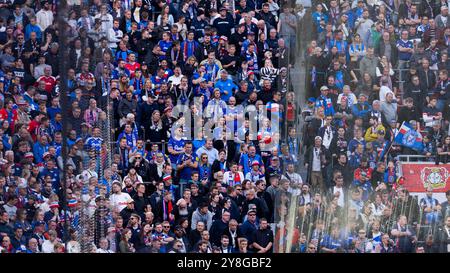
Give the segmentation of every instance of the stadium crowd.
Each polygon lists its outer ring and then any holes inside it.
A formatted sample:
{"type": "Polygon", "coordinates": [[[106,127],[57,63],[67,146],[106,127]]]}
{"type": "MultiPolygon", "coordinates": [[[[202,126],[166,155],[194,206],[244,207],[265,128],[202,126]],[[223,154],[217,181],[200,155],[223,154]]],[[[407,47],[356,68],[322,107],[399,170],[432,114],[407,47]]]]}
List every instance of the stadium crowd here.
{"type": "Polygon", "coordinates": [[[450,192],[446,193],[447,201],[440,203],[433,195],[433,188],[427,188],[426,197],[419,200],[404,189],[397,171],[398,155],[422,155],[421,160],[445,164],[450,161],[450,85],[448,80],[450,31],[449,1],[373,0],[344,1],[210,0],[68,0],[69,10],[66,26],[56,20],[60,1],[0,0],[0,205],[0,249],[2,253],[26,252],[167,253],[326,252],[379,253],[450,252],[450,192]],[[304,80],[290,77],[290,71],[304,64],[309,74],[306,90],[294,90],[291,82],[304,80]],[[302,33],[306,28],[312,37],[301,64],[295,62],[302,33]],[[413,142],[399,143],[394,140],[406,122],[417,135],[413,142]],[[309,98],[301,110],[297,100],[307,92],[309,98]],[[63,61],[69,66],[66,77],[61,77],[63,61]],[[207,133],[208,123],[213,123],[212,131],[207,133]]]}

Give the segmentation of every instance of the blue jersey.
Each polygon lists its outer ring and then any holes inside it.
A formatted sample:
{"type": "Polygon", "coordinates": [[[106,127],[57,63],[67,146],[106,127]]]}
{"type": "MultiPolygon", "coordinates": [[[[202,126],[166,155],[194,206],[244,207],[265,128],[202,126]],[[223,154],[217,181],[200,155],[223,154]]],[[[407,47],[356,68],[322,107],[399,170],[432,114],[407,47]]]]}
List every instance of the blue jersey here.
{"type": "Polygon", "coordinates": [[[136,146],[137,139],[138,137],[136,133],[134,132],[128,134],[124,132],[121,132],[118,138],[118,142],[123,138],[125,137],[127,142],[127,145],[132,148],[136,146]]]}
{"type": "Polygon", "coordinates": [[[205,164],[203,165],[199,165],[198,172],[199,170],[199,175],[200,179],[208,178],[208,179],[210,178],[212,174],[211,171],[211,166],[207,165],[209,164],[205,164]]]}
{"type": "MultiPolygon", "coordinates": [[[[170,147],[174,150],[178,152],[182,151],[185,145],[185,140],[181,139],[177,140],[175,138],[171,137],[168,142],[168,147],[170,147]]],[[[180,155],[174,155],[170,154],[169,157],[169,158],[171,161],[171,163],[175,163],[177,162],[180,155]]]]}
{"type": "Polygon", "coordinates": [[[252,162],[254,161],[258,161],[260,165],[260,166],[264,166],[263,162],[260,155],[257,154],[253,157],[251,157],[247,154],[243,154],[241,157],[239,164],[239,165],[243,167],[243,174],[245,175],[251,171],[252,162]]]}
{"type": "Polygon", "coordinates": [[[321,26],[320,23],[321,20],[324,20],[325,24],[328,22],[328,15],[324,13],[314,12],[312,14],[312,18],[315,25],[317,29],[315,30],[319,33],[323,31],[324,29],[325,28],[321,26]]]}
{"type": "Polygon", "coordinates": [[[226,102],[233,94],[233,90],[239,89],[238,88],[233,82],[231,79],[227,79],[225,80],[219,79],[215,84],[215,88],[219,88],[221,95],[221,99],[226,102]],[[227,91],[227,94],[225,94],[225,91],[227,91]]]}
{"type": "Polygon", "coordinates": [[[60,185],[60,177],[58,167],[57,169],[56,167],[51,170],[50,170],[46,168],[41,171],[40,176],[43,180],[46,176],[50,176],[51,178],[52,186],[53,190],[57,191],[59,189],[60,185]]]}
{"type": "MultiPolygon", "coordinates": [[[[181,165],[184,162],[190,159],[192,162],[193,163],[198,162],[199,160],[197,156],[194,153],[190,155],[184,154],[180,155],[177,162],[176,163],[177,165],[181,165]]],[[[194,169],[190,167],[186,166],[179,172],[180,178],[180,179],[189,180],[191,179],[191,174],[194,169]]]]}
{"type": "Polygon", "coordinates": [[[339,238],[333,238],[329,235],[325,235],[319,244],[323,247],[330,249],[337,249],[342,247],[343,245],[342,240],[339,238]]]}
{"type": "Polygon", "coordinates": [[[334,115],[335,113],[331,98],[328,98],[321,95],[318,98],[316,101],[316,108],[323,107],[325,115],[334,115]]]}
{"type": "Polygon", "coordinates": [[[172,46],[172,41],[166,41],[168,42],[161,40],[158,44],[163,52],[166,53],[172,46]]]}
{"type": "Polygon", "coordinates": [[[100,152],[102,143],[103,143],[103,139],[99,137],[90,137],[86,140],[85,144],[88,149],[94,149],[98,152],[100,152]]]}
{"type": "MultiPolygon", "coordinates": [[[[406,40],[406,41],[399,39],[401,40],[398,40],[396,45],[398,49],[400,46],[404,48],[413,48],[413,42],[409,40],[406,40]]],[[[398,51],[398,54],[399,60],[405,61],[409,61],[412,56],[412,53],[408,52],[402,52],[398,51]]]]}

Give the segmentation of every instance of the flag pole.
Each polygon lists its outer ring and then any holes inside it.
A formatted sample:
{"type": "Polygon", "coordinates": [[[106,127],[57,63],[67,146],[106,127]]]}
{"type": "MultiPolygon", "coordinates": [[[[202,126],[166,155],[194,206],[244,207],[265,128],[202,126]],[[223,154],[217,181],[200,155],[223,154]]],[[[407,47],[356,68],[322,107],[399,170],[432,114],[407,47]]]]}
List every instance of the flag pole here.
{"type": "MultiPolygon", "coordinates": [[[[384,161],[387,166],[388,156],[389,154],[395,141],[395,139],[397,135],[399,132],[398,130],[397,132],[394,136],[390,144],[389,143],[389,147],[385,154],[383,154],[382,158],[379,159],[382,160],[383,160],[384,157],[387,159],[384,161]]],[[[401,128],[405,122],[406,121],[403,121],[400,127],[401,128]]]]}

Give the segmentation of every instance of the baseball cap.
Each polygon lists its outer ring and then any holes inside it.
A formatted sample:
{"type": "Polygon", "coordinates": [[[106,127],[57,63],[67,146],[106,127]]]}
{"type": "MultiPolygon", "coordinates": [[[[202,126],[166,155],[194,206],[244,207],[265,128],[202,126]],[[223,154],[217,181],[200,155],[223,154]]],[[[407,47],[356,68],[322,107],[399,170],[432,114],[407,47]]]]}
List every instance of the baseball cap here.
{"type": "Polygon", "coordinates": [[[163,181],[167,181],[172,179],[172,176],[170,175],[166,175],[163,177],[163,181]]]}
{"type": "Polygon", "coordinates": [[[174,230],[183,230],[182,226],[180,225],[176,225],[174,228],[174,230]]]}
{"type": "Polygon", "coordinates": [[[41,226],[47,224],[43,221],[35,221],[33,224],[33,229],[37,227],[37,226],[41,226]]]}
{"type": "Polygon", "coordinates": [[[326,86],[322,86],[320,89],[320,91],[323,91],[328,90],[330,89],[326,86]]]}
{"type": "Polygon", "coordinates": [[[99,202],[100,201],[105,200],[105,197],[100,195],[101,196],[97,196],[95,199],[95,202],[99,202]]]}
{"type": "Polygon", "coordinates": [[[310,99],[309,97],[307,101],[310,103],[315,103],[316,99],[314,97],[310,97],[310,99]]]}
{"type": "Polygon", "coordinates": [[[247,215],[254,214],[256,214],[256,210],[252,209],[250,209],[249,211],[248,209],[247,215]]]}
{"type": "Polygon", "coordinates": [[[260,165],[259,162],[255,160],[255,161],[252,162],[252,166],[258,165],[259,166],[260,165]]]}

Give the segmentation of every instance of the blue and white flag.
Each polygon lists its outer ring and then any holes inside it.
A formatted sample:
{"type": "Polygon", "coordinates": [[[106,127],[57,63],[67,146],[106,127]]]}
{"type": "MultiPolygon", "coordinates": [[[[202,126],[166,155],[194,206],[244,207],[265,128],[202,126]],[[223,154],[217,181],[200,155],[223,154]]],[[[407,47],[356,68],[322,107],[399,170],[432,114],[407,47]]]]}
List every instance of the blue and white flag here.
{"type": "Polygon", "coordinates": [[[403,122],[396,135],[394,141],[399,144],[403,146],[408,147],[415,150],[419,152],[423,152],[424,146],[422,140],[422,136],[420,133],[413,129],[413,128],[409,123],[405,122],[403,122]]]}

